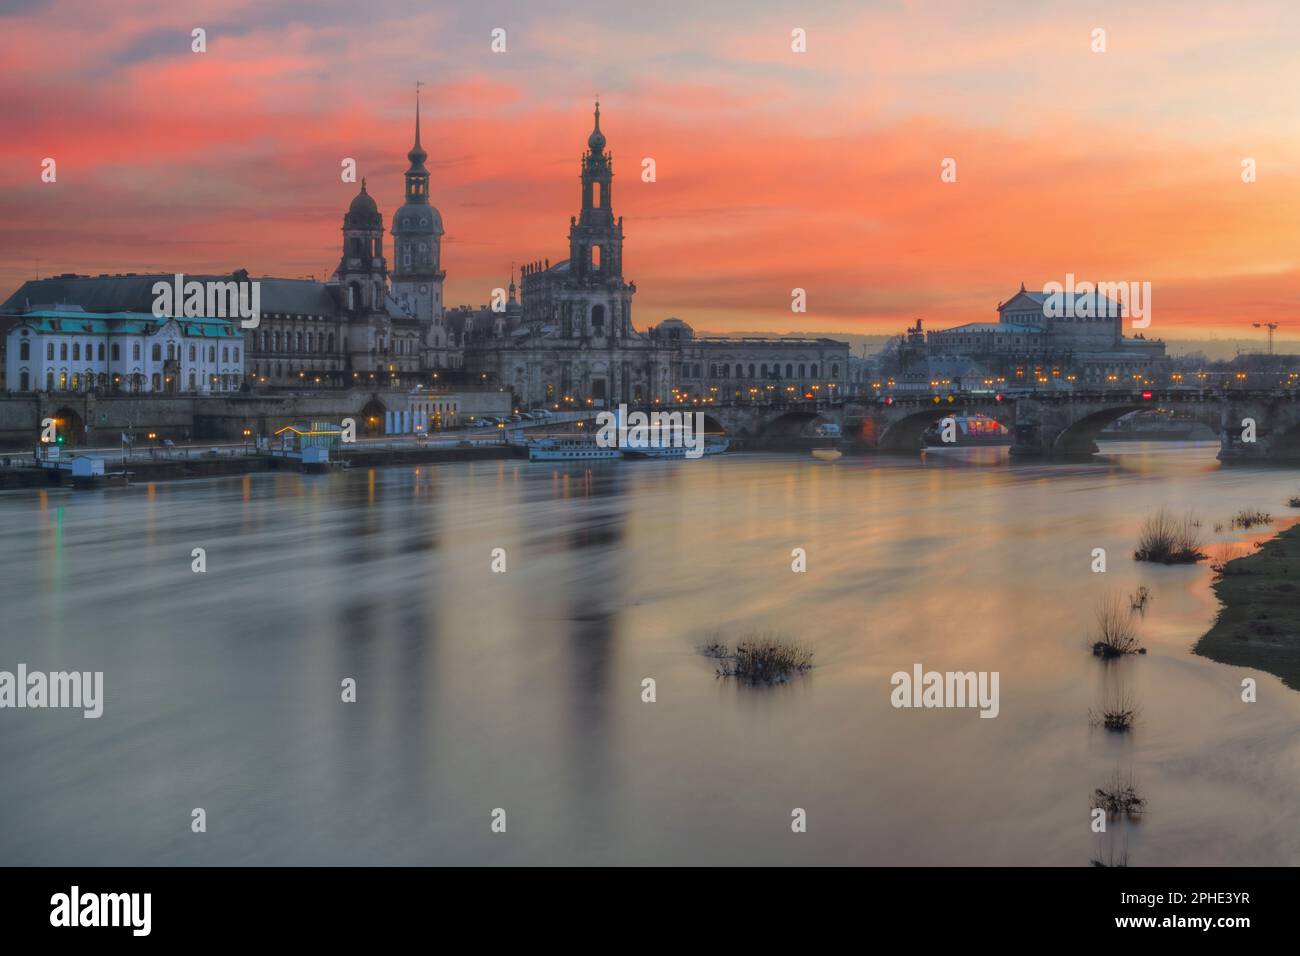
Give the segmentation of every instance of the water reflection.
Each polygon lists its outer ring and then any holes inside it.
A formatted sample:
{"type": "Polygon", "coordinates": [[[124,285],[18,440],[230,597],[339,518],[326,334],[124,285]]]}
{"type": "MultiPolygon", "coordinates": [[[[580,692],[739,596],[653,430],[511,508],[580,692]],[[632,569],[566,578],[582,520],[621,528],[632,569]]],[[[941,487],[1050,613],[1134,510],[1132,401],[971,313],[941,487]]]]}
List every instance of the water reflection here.
{"type": "Polygon", "coordinates": [[[1258,704],[1240,704],[1240,670],[1191,656],[1188,649],[1216,614],[1207,568],[1155,568],[1128,560],[1141,519],[1160,505],[1199,512],[1208,527],[1244,507],[1279,512],[1295,481],[1286,471],[1220,470],[1207,449],[1126,448],[1098,464],[1008,465],[998,449],[826,464],[793,456],[739,455],[697,462],[564,465],[492,462],[310,476],[266,474],[80,494],[59,490],[0,494],[0,570],[9,586],[0,665],[105,670],[108,702],[99,722],[54,712],[8,713],[0,747],[0,861],[15,863],[829,862],[1082,864],[1131,856],[1144,865],[1299,863],[1300,696],[1263,674],[1258,704]],[[719,681],[696,647],[711,633],[781,632],[814,648],[812,674],[769,693],[719,681]],[[1000,672],[1001,714],[991,721],[965,710],[893,710],[888,676],[919,662],[927,669],[1000,672]],[[1088,651],[1095,606],[1106,593],[1134,594],[1143,585],[1153,596],[1138,625],[1149,654],[1104,664],[1088,651]],[[1135,771],[1151,810],[1139,824],[1112,827],[1104,843],[1086,827],[1088,796],[1117,769],[1135,771]],[[1089,726],[1088,711],[1131,696],[1142,716],[1128,733],[1089,726]],[[190,807],[207,806],[213,824],[201,849],[185,837],[190,807]],[[789,813],[807,808],[809,832],[790,841],[789,813]],[[492,808],[509,810],[508,836],[489,832],[492,808]],[[190,571],[192,548],[207,549],[208,573],[190,571]],[[807,552],[808,573],[790,571],[793,548],[807,552]],[[1110,555],[1105,575],[1089,568],[1096,547],[1110,555]],[[341,702],[343,679],[357,680],[357,703],[341,702]],[[657,703],[640,699],[645,677],[657,681],[657,703]],[[509,570],[491,570],[497,548],[509,570]]]}

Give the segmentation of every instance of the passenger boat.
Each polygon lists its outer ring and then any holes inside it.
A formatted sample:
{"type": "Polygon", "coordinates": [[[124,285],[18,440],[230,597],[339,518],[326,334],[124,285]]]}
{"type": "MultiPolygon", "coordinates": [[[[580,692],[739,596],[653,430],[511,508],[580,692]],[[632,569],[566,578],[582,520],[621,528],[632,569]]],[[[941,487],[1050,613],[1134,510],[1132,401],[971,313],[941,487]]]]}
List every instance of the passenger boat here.
{"type": "Polygon", "coordinates": [[[1012,441],[1011,433],[996,420],[980,416],[954,416],[956,427],[954,443],[942,441],[941,423],[937,423],[926,430],[923,436],[925,445],[931,447],[958,447],[1011,445],[1012,441]]]}
{"type": "MultiPolygon", "coordinates": [[[[626,458],[661,459],[687,459],[690,448],[685,446],[668,444],[664,446],[652,445],[645,447],[629,447],[623,450],[626,458]]],[[[729,439],[723,436],[705,437],[702,457],[719,454],[729,450],[729,439]]]]}
{"type": "Polygon", "coordinates": [[[592,438],[572,438],[548,437],[531,441],[527,444],[529,461],[587,460],[604,460],[619,459],[623,457],[623,450],[615,447],[603,447],[592,438]]]}

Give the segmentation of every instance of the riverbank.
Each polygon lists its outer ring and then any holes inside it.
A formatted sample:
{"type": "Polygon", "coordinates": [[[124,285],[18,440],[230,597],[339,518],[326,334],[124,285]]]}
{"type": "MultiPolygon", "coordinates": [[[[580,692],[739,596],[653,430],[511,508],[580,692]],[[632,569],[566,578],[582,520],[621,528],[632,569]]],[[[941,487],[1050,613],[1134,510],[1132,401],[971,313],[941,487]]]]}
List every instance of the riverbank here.
{"type": "Polygon", "coordinates": [[[1300,691],[1300,525],[1294,525],[1266,542],[1254,553],[1229,561],[1213,585],[1216,595],[1224,606],[1214,626],[1195,645],[1194,652],[1221,663],[1255,668],[1280,677],[1286,686],[1300,691]]]}

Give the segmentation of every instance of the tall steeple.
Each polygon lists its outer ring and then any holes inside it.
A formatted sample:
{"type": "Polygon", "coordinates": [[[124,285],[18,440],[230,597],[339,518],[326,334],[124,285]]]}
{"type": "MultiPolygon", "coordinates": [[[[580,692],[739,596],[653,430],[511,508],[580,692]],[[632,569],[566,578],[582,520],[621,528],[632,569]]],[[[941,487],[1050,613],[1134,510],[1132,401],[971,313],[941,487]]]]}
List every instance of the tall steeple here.
{"type": "Polygon", "coordinates": [[[424,164],[428,156],[421,143],[419,87],[423,84],[417,81],[416,88],[416,105],[414,145],[408,153],[409,167],[405,174],[406,182],[405,202],[412,203],[422,204],[428,202],[428,194],[429,172],[424,164]]]}
{"type": "Polygon", "coordinates": [[[405,173],[405,203],[393,216],[394,258],[391,287],[392,294],[403,311],[427,324],[424,360],[427,368],[450,367],[450,359],[443,321],[443,281],[445,277],[440,260],[440,242],[445,230],[440,213],[429,201],[430,173],[425,164],[428,154],[422,144],[420,87],[424,84],[417,82],[414,142],[408,153],[409,167],[405,173]]]}
{"type": "Polygon", "coordinates": [[[600,107],[596,100],[593,129],[588,138],[588,150],[583,154],[581,174],[582,190],[580,214],[570,224],[570,267],[574,275],[584,279],[622,278],[622,235],[621,220],[616,220],[612,211],[612,155],[606,151],[606,138],[600,127],[600,107]]]}

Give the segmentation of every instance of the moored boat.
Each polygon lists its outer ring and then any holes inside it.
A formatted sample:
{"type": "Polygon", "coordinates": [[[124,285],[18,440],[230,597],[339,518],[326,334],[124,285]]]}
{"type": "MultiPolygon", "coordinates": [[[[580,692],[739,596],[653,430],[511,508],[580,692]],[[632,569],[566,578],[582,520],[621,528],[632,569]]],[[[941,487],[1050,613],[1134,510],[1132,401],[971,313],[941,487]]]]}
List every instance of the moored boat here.
{"type": "Polygon", "coordinates": [[[606,460],[623,458],[623,452],[620,448],[600,446],[593,438],[571,438],[549,437],[531,441],[527,444],[529,461],[590,460],[606,460]]]}
{"type": "MultiPolygon", "coordinates": [[[[667,444],[669,445],[651,445],[644,447],[628,447],[623,450],[626,458],[665,459],[687,459],[692,456],[686,454],[692,450],[688,446],[667,444]]],[[[701,457],[719,454],[729,450],[729,440],[725,437],[717,436],[705,438],[701,457]]]]}

